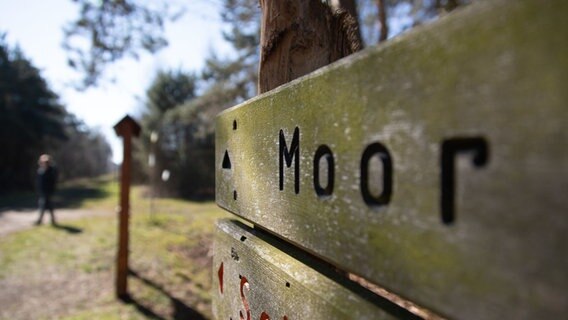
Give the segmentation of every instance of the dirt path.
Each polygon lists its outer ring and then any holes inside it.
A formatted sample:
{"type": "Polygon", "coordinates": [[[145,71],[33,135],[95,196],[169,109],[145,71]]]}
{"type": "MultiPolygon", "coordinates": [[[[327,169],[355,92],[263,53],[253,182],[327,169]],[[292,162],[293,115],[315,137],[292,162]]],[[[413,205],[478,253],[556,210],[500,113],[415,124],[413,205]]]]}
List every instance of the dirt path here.
{"type": "MultiPolygon", "coordinates": [[[[93,307],[113,290],[111,269],[93,273],[87,273],[80,270],[63,270],[53,265],[45,264],[38,273],[35,269],[24,277],[18,276],[11,276],[4,278],[0,278],[0,319],[56,319],[63,315],[71,314],[75,310],[85,310],[93,307]],[[60,297],[52,299],[45,299],[50,296],[60,297]]],[[[37,210],[25,210],[0,211],[0,239],[16,232],[34,228],[39,215],[37,210]]],[[[62,225],[69,221],[86,217],[101,216],[109,216],[113,214],[112,210],[78,209],[57,209],[55,213],[57,221],[62,225]]],[[[46,213],[42,222],[47,225],[51,224],[50,215],[46,213]]]]}
{"type": "MultiPolygon", "coordinates": [[[[20,210],[18,211],[14,210],[12,211],[8,211],[0,212],[0,238],[15,232],[35,227],[34,223],[38,220],[39,215],[37,210],[20,210]]],[[[85,217],[111,215],[113,212],[106,210],[72,209],[57,209],[55,213],[57,221],[65,221],[77,219],[85,217]]],[[[51,219],[49,213],[46,212],[43,219],[43,224],[49,224],[51,219]]]]}

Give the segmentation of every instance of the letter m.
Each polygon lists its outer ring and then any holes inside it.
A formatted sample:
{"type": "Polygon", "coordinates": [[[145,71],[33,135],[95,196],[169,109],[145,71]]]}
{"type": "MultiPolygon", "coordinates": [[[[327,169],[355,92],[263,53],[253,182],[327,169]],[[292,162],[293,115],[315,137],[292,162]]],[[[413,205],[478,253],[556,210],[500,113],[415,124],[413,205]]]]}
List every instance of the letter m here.
{"type": "Polygon", "coordinates": [[[300,193],[299,192],[299,180],[300,176],[299,171],[299,155],[300,151],[299,140],[299,129],[297,126],[294,131],[291,144],[289,150],[287,147],[286,141],[283,130],[280,130],[279,137],[279,186],[280,190],[284,190],[284,160],[287,168],[291,168],[293,160],[294,162],[294,189],[296,194],[300,193]]]}

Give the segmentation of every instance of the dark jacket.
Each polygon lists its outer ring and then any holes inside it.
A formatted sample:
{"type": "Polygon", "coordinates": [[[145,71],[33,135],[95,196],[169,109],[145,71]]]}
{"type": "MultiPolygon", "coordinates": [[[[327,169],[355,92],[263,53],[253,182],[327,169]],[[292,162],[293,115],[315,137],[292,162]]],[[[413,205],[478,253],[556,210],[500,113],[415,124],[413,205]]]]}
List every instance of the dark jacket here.
{"type": "Polygon", "coordinates": [[[37,172],[37,185],[38,191],[40,195],[46,195],[48,196],[53,194],[55,190],[56,186],[57,178],[57,170],[54,166],[49,166],[45,168],[39,168],[37,172]]]}

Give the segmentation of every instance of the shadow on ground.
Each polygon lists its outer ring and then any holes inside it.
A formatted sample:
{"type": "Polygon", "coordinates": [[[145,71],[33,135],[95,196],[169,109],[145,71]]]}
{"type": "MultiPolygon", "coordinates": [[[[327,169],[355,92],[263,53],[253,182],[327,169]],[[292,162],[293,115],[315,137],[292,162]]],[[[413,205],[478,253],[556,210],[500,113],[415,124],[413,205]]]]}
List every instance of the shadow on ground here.
{"type": "MultiPolygon", "coordinates": [[[[62,185],[53,197],[53,201],[56,208],[79,208],[85,200],[92,199],[100,199],[108,196],[109,192],[103,188],[103,184],[109,183],[103,179],[95,179],[91,180],[81,180],[68,183],[62,185]]],[[[0,196],[0,216],[7,211],[25,211],[32,210],[37,208],[37,195],[32,192],[21,192],[0,196]]]]}
{"type": "Polygon", "coordinates": [[[54,225],[53,226],[53,227],[59,230],[64,231],[70,234],[78,234],[83,232],[83,229],[79,228],[69,225],[65,225],[58,223],[54,225]]]}
{"type": "MultiPolygon", "coordinates": [[[[146,285],[151,287],[170,299],[173,309],[171,319],[182,319],[203,320],[207,319],[202,314],[187,305],[182,301],[173,296],[160,285],[144,277],[133,270],[129,270],[129,275],[136,278],[146,285]]],[[[129,295],[121,299],[126,303],[132,304],[138,311],[147,317],[154,319],[166,319],[156,313],[150,308],[142,304],[133,297],[129,295]]]]}

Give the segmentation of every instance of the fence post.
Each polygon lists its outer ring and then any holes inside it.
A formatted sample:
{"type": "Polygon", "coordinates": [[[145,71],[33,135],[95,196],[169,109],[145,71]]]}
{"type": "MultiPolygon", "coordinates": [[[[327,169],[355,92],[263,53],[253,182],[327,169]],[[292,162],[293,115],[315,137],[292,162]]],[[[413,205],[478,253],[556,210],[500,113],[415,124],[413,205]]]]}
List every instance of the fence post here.
{"type": "Polygon", "coordinates": [[[131,138],[139,136],[141,128],[128,114],[113,127],[117,135],[123,137],[123,160],[121,168],[121,178],[119,220],[119,235],[116,272],[116,296],[121,299],[128,298],[127,287],[128,263],[128,251],[129,233],[128,229],[129,211],[129,195],[131,175],[131,138]]]}

